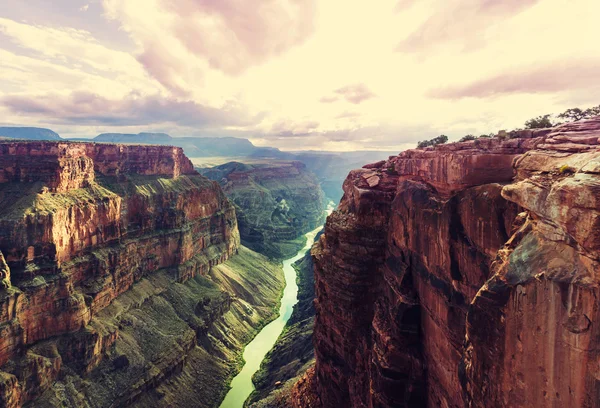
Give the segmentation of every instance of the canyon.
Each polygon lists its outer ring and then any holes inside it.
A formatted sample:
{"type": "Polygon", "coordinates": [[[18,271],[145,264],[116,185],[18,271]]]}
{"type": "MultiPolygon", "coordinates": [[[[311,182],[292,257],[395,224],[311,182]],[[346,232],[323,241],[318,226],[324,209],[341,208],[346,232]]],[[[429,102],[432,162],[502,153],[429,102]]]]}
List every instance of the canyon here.
{"type": "Polygon", "coordinates": [[[496,137],[407,151],[351,172],[344,183],[344,195],[336,211],[328,217],[324,233],[312,250],[316,293],[314,337],[316,364],[295,384],[284,405],[298,407],[598,407],[600,403],[599,309],[599,204],[600,117],[544,129],[517,131],[510,137],[496,137]]]}
{"type": "Polygon", "coordinates": [[[273,318],[284,284],[281,266],[240,245],[235,209],[218,184],[198,174],[179,147],[33,141],[29,142],[5,141],[0,142],[0,272],[3,285],[0,289],[0,405],[13,408],[29,404],[36,406],[89,407],[128,406],[216,406],[224,396],[229,379],[240,369],[242,349],[262,326],[273,318]]]}
{"type": "MultiPolygon", "coordinates": [[[[406,151],[350,172],[343,184],[343,196],[308,255],[297,262],[299,299],[288,324],[253,379],[257,388],[245,405],[255,408],[284,407],[592,407],[600,407],[600,363],[598,318],[600,215],[600,117],[542,129],[535,129],[406,151]]],[[[292,160],[249,159],[197,170],[180,147],[67,142],[2,140],[0,146],[0,405],[9,407],[218,406],[227,392],[227,384],[241,368],[243,348],[275,316],[285,282],[279,260],[296,253],[305,243],[301,236],[322,224],[325,199],[319,180],[304,163],[292,160]]]]}
{"type": "Polygon", "coordinates": [[[268,256],[278,259],[288,258],[294,255],[304,246],[304,234],[322,225],[325,219],[325,198],[316,176],[307,169],[306,165],[298,161],[264,160],[252,160],[244,162],[230,162],[210,168],[199,168],[200,173],[212,180],[219,182],[224,192],[235,206],[241,239],[243,245],[268,256]]]}

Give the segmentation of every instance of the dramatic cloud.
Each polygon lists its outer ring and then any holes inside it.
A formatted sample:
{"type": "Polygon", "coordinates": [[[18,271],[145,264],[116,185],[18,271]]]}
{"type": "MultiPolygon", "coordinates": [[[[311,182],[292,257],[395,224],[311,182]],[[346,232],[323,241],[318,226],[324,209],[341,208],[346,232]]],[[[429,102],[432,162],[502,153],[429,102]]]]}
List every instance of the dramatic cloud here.
{"type": "Polygon", "coordinates": [[[108,131],[162,131],[175,135],[233,135],[247,137],[257,144],[292,149],[395,149],[444,133],[453,141],[468,133],[479,134],[521,126],[530,117],[578,106],[582,108],[599,104],[598,51],[600,0],[380,0],[368,3],[339,0],[83,0],[17,0],[0,12],[0,124],[50,127],[74,138],[108,131]]]}
{"type": "MultiPolygon", "coordinates": [[[[407,52],[425,52],[431,47],[438,48],[449,42],[456,42],[462,47],[474,46],[476,42],[481,46],[485,45],[481,34],[493,25],[501,23],[507,18],[511,17],[536,4],[541,0],[454,0],[441,2],[437,1],[433,2],[436,9],[434,13],[419,27],[398,45],[397,50],[407,52]]],[[[411,3],[405,0],[399,2],[397,7],[401,10],[411,3]]]]}
{"type": "Polygon", "coordinates": [[[121,22],[122,26],[143,49],[138,59],[154,77],[167,87],[181,92],[181,81],[190,80],[191,76],[187,69],[187,65],[201,63],[230,75],[239,75],[251,66],[262,63],[304,42],[314,30],[315,0],[273,0],[256,2],[244,0],[182,0],[175,2],[168,0],[103,0],[108,16],[121,22]]]}
{"type": "Polygon", "coordinates": [[[510,71],[466,84],[435,89],[430,91],[429,95],[435,98],[448,99],[456,99],[466,97],[482,98],[506,94],[524,94],[549,93],[566,91],[573,92],[583,88],[590,89],[600,84],[600,59],[570,61],[553,61],[544,66],[538,67],[531,67],[510,71]]]}
{"type": "Polygon", "coordinates": [[[0,104],[14,113],[25,116],[37,116],[49,118],[59,118],[64,122],[81,125],[135,126],[165,123],[173,123],[184,126],[192,126],[198,128],[237,126],[245,126],[253,124],[260,120],[260,117],[250,117],[243,109],[234,105],[224,106],[220,109],[205,106],[189,101],[184,101],[156,96],[148,96],[130,95],[124,99],[112,100],[95,94],[84,92],[76,92],[65,97],[56,95],[49,95],[36,97],[24,96],[6,96],[0,98],[0,104]]]}

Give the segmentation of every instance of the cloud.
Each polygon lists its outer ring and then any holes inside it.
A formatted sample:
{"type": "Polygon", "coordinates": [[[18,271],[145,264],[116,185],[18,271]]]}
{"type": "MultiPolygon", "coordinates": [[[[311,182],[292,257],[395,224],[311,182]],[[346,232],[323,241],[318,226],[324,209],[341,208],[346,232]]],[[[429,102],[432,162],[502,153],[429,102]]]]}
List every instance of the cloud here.
{"type": "Polygon", "coordinates": [[[282,120],[272,125],[270,133],[277,135],[279,137],[285,136],[286,137],[294,137],[310,135],[316,131],[320,124],[319,122],[310,120],[298,122],[293,121],[289,120],[282,120]]]}
{"type": "Polygon", "coordinates": [[[334,95],[328,96],[324,96],[318,100],[322,103],[332,103],[338,101],[341,97],[348,102],[354,104],[359,104],[363,102],[376,96],[365,84],[358,84],[354,85],[350,85],[334,90],[334,95]]]}
{"type": "Polygon", "coordinates": [[[398,0],[395,7],[395,12],[400,12],[405,10],[413,6],[416,2],[416,0],[398,0]]]}
{"type": "Polygon", "coordinates": [[[6,40],[0,37],[0,49],[11,45],[14,51],[0,50],[0,66],[3,72],[3,79],[14,77],[23,78],[21,82],[24,87],[43,88],[53,83],[56,89],[70,89],[75,84],[85,89],[92,89],[114,95],[128,93],[132,88],[157,91],[161,86],[149,77],[140,63],[127,52],[113,49],[101,43],[87,31],[64,27],[55,27],[22,23],[0,17],[0,36],[5,36],[6,40]],[[64,83],[58,84],[56,79],[70,75],[64,83]],[[4,71],[7,65],[11,66],[11,72],[4,71]]]}
{"type": "Polygon", "coordinates": [[[334,91],[336,94],[340,95],[349,102],[355,104],[359,104],[363,102],[376,96],[365,84],[359,84],[355,85],[351,85],[340,88],[334,91]]]}
{"type": "Polygon", "coordinates": [[[58,123],[68,123],[82,125],[133,126],[152,124],[169,123],[185,126],[201,128],[236,126],[247,126],[261,121],[262,115],[251,116],[247,114],[243,108],[231,103],[220,108],[205,106],[192,101],[182,101],[172,98],[165,98],[157,95],[145,96],[132,94],[125,98],[115,100],[106,98],[89,92],[75,92],[67,96],[54,95],[34,96],[26,96],[12,95],[0,97],[0,104],[13,113],[27,117],[57,118],[58,123]]]}
{"type": "Polygon", "coordinates": [[[288,132],[278,132],[252,133],[258,144],[265,145],[275,145],[281,148],[291,150],[303,150],[318,149],[336,151],[354,151],[383,150],[395,152],[415,147],[417,141],[436,136],[440,134],[438,130],[426,125],[404,126],[360,126],[348,129],[313,130],[299,134],[288,132]]]}
{"type": "Polygon", "coordinates": [[[85,12],[89,9],[89,4],[87,4],[79,8],[80,11],[85,12]]]}
{"type": "Polygon", "coordinates": [[[230,75],[239,75],[252,66],[260,64],[306,41],[314,29],[316,0],[272,0],[256,2],[241,0],[182,0],[175,2],[168,0],[104,0],[103,4],[108,16],[120,22],[122,26],[142,48],[138,58],[150,74],[166,86],[180,93],[182,81],[191,81],[196,73],[190,73],[187,66],[194,64],[217,70],[230,75]]]}
{"type": "Polygon", "coordinates": [[[568,91],[572,92],[581,89],[588,89],[600,83],[600,59],[596,59],[565,61],[552,61],[543,66],[516,68],[510,71],[506,71],[500,74],[465,84],[438,88],[429,91],[428,95],[434,98],[443,99],[458,99],[467,97],[482,98],[510,94],[523,94],[552,93],[568,91]]]}
{"type": "Polygon", "coordinates": [[[336,96],[325,96],[321,98],[318,100],[322,103],[332,103],[337,101],[340,99],[336,96]]]}
{"type": "MultiPolygon", "coordinates": [[[[406,52],[424,52],[432,48],[438,48],[449,42],[456,42],[463,48],[471,48],[476,45],[484,46],[484,40],[480,35],[492,26],[512,17],[539,2],[540,0],[455,0],[442,2],[434,2],[435,12],[421,25],[398,44],[397,51],[406,52]]],[[[399,2],[397,7],[403,8],[409,1],[404,0],[399,2]]]]}
{"type": "Polygon", "coordinates": [[[337,119],[354,119],[359,117],[362,115],[358,112],[346,111],[334,117],[337,119]]]}

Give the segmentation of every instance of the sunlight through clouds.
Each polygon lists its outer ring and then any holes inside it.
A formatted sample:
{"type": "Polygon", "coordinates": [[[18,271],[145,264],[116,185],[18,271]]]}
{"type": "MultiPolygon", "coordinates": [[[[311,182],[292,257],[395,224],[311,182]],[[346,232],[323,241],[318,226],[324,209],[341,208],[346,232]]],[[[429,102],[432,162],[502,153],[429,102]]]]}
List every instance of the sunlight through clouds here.
{"type": "Polygon", "coordinates": [[[100,33],[57,24],[51,19],[31,23],[0,16],[0,66],[4,76],[0,89],[4,124],[61,123],[73,133],[89,136],[90,119],[83,115],[67,115],[71,96],[85,92],[93,96],[107,132],[126,130],[128,117],[139,126],[141,118],[147,117],[149,131],[159,127],[177,136],[205,132],[242,135],[260,144],[288,149],[325,148],[337,150],[402,146],[441,133],[457,138],[467,133],[483,133],[519,126],[532,116],[563,110],[589,101],[590,88],[598,95],[599,63],[596,39],[600,37],[600,3],[594,0],[536,0],[497,2],[486,0],[347,2],[339,0],[273,0],[258,2],[235,0],[106,0],[95,5],[82,2],[71,6],[81,19],[103,19],[121,40],[123,47],[107,42],[100,33]],[[186,120],[172,111],[150,118],[138,110],[162,98],[165,110],[197,105],[205,112],[223,111],[223,120],[202,122],[186,120]],[[26,101],[45,101],[58,97],[66,111],[31,111],[26,101]],[[133,52],[123,51],[132,44],[133,52]]]}

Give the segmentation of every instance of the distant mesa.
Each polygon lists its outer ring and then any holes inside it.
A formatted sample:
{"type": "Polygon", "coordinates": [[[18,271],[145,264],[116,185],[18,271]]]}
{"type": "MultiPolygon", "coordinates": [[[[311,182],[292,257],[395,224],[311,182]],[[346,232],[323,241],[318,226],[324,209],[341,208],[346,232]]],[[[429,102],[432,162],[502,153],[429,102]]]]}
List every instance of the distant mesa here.
{"type": "Polygon", "coordinates": [[[61,140],[62,138],[55,132],[49,129],[44,128],[30,127],[0,127],[0,138],[22,139],[25,140],[61,140]]]}
{"type": "MultiPolygon", "coordinates": [[[[146,144],[167,145],[181,147],[189,157],[251,157],[289,159],[291,155],[271,147],[258,147],[252,144],[248,139],[233,137],[173,137],[165,133],[142,132],[137,134],[119,133],[102,133],[93,138],[73,137],[66,140],[74,141],[131,144],[146,144]]],[[[0,139],[43,140],[65,140],[52,130],[32,127],[0,127],[0,139]]]]}
{"type": "Polygon", "coordinates": [[[173,138],[169,135],[164,133],[147,133],[143,132],[136,134],[110,133],[104,133],[97,136],[92,140],[99,142],[122,143],[155,143],[159,144],[166,143],[172,143],[173,138]]]}

